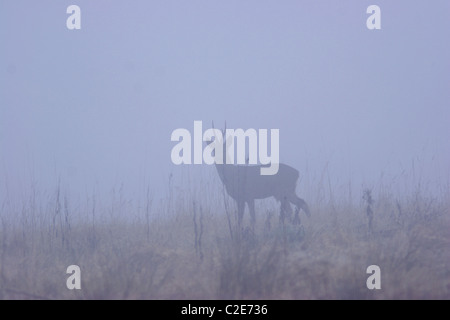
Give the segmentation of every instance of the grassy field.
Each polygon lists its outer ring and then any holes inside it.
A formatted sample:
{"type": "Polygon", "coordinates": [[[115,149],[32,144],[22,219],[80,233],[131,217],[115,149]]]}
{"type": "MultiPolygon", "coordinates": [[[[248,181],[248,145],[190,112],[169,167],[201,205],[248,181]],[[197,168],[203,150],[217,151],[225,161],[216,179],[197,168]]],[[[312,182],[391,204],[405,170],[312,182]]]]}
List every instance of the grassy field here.
{"type": "Polygon", "coordinates": [[[93,198],[84,206],[75,207],[58,191],[43,204],[38,204],[32,196],[20,205],[13,205],[5,201],[1,209],[0,264],[0,299],[420,299],[450,299],[450,203],[448,197],[428,198],[417,192],[400,200],[388,194],[375,194],[371,205],[367,198],[358,205],[328,201],[309,201],[312,213],[309,219],[302,215],[302,225],[280,224],[276,204],[265,200],[258,204],[256,230],[249,228],[248,211],[245,216],[243,229],[237,229],[233,202],[219,194],[215,200],[207,202],[192,194],[173,191],[161,205],[152,204],[151,196],[133,209],[133,205],[124,200],[102,205],[93,198]],[[66,267],[74,264],[81,267],[81,290],[67,290],[66,285],[66,267]],[[381,290],[368,290],[366,267],[374,264],[381,267],[381,290]],[[368,206],[373,215],[373,227],[369,227],[368,206]]]}

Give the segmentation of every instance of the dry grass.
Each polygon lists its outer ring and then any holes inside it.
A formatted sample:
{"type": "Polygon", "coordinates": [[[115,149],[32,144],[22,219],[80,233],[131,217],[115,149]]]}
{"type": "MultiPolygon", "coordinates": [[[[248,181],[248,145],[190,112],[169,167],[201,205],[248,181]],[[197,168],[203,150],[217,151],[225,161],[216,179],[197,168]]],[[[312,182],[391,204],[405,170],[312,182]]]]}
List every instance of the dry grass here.
{"type": "Polygon", "coordinates": [[[45,207],[28,200],[22,207],[3,205],[0,244],[0,298],[5,299],[422,299],[450,299],[450,205],[448,199],[427,199],[416,194],[401,201],[388,197],[375,200],[373,206],[373,227],[369,230],[366,205],[311,204],[312,218],[302,218],[303,226],[280,225],[276,211],[264,202],[260,205],[256,228],[253,233],[248,227],[241,231],[236,230],[232,203],[226,212],[221,198],[212,205],[185,195],[170,200],[171,204],[161,209],[153,209],[149,219],[149,206],[128,215],[129,219],[118,219],[113,207],[100,212],[99,204],[91,201],[89,208],[79,209],[81,219],[74,219],[76,209],[71,209],[66,200],[62,201],[58,193],[45,207]],[[81,266],[82,290],[69,291],[66,287],[66,267],[73,264],[81,266]],[[380,265],[382,289],[373,291],[366,288],[366,268],[373,264],[380,265]],[[230,231],[227,217],[233,226],[230,231]]]}

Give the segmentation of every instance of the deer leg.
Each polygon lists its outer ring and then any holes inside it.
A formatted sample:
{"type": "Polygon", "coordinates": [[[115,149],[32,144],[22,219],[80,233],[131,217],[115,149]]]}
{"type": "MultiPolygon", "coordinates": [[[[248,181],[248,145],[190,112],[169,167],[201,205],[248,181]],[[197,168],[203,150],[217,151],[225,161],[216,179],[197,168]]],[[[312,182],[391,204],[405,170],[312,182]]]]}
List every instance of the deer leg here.
{"type": "Polygon", "coordinates": [[[287,218],[289,220],[291,218],[292,210],[290,203],[285,196],[281,201],[280,216],[281,221],[284,225],[285,218],[287,218]]]}
{"type": "Polygon", "coordinates": [[[303,210],[308,217],[310,217],[310,212],[309,208],[307,204],[304,200],[300,198],[294,193],[288,197],[289,201],[290,202],[296,206],[296,219],[301,208],[303,210]]]}
{"type": "Polygon", "coordinates": [[[298,198],[295,194],[295,197],[290,197],[289,200],[291,203],[295,205],[295,214],[294,218],[292,222],[295,225],[299,225],[301,224],[300,215],[299,217],[299,212],[301,207],[300,203],[297,199],[297,198],[301,200],[302,199],[298,198]]]}
{"type": "Polygon", "coordinates": [[[251,217],[251,221],[252,229],[254,230],[256,222],[255,205],[255,204],[254,200],[251,200],[247,202],[249,209],[249,210],[251,217]]]}
{"type": "Polygon", "coordinates": [[[293,220],[293,224],[296,225],[300,225],[301,223],[300,216],[299,218],[299,214],[300,208],[299,210],[298,206],[295,206],[295,215],[293,220]]]}
{"type": "Polygon", "coordinates": [[[285,201],[281,200],[280,211],[280,216],[279,218],[281,223],[284,225],[285,214],[284,209],[284,202],[285,201]]]}

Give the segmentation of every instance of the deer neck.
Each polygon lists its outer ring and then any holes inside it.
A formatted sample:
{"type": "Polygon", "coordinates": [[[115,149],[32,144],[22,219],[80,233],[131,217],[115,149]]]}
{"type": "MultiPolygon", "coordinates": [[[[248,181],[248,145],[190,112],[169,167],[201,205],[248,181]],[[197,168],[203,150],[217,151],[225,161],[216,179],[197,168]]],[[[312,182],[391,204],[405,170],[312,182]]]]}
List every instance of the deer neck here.
{"type": "Polygon", "coordinates": [[[215,166],[219,176],[223,184],[224,182],[224,185],[226,180],[225,173],[225,165],[223,164],[217,164],[216,162],[215,166]]]}
{"type": "Polygon", "coordinates": [[[222,182],[225,186],[227,186],[227,182],[230,173],[229,171],[234,166],[228,163],[232,163],[232,161],[230,161],[229,156],[227,151],[227,147],[228,146],[224,145],[223,154],[223,164],[219,164],[215,163],[215,166],[222,182]]]}

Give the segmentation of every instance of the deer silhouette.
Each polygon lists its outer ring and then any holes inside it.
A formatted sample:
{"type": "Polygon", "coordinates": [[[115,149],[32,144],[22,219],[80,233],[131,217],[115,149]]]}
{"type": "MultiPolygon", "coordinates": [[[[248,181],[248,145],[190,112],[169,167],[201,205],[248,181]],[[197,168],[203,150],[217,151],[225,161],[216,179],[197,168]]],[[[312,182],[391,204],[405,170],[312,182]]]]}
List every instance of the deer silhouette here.
{"type": "MultiPolygon", "coordinates": [[[[232,161],[225,161],[227,154],[226,145],[228,144],[223,142],[223,158],[222,164],[215,163],[218,174],[229,196],[236,201],[238,212],[238,224],[241,228],[246,203],[248,207],[251,217],[252,228],[256,223],[255,210],[255,200],[273,197],[281,204],[280,209],[280,220],[284,223],[286,218],[296,225],[300,223],[299,211],[302,209],[310,218],[310,211],[307,203],[296,194],[296,187],[299,176],[299,171],[285,164],[280,163],[278,172],[273,175],[260,175],[261,167],[270,165],[240,165],[228,164],[232,161]],[[295,216],[292,220],[292,211],[291,204],[295,206],[295,216]]],[[[223,137],[226,137],[226,126],[222,131],[223,137]]],[[[207,142],[208,146],[212,141],[207,142]]]]}

